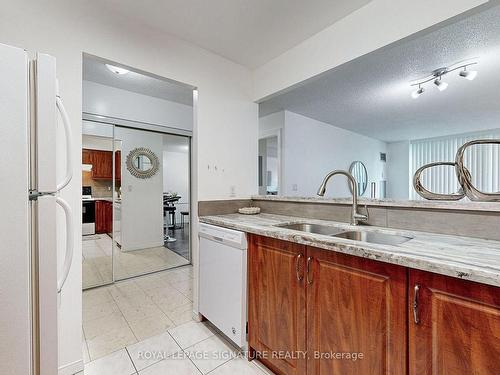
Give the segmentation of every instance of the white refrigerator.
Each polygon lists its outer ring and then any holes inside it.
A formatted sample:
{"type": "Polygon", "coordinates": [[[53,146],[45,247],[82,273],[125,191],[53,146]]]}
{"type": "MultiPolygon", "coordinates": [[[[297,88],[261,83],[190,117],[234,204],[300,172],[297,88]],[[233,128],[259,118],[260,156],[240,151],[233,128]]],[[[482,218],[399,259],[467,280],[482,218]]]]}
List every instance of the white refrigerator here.
{"type": "Polygon", "coordinates": [[[67,115],[58,94],[56,75],[56,60],[47,54],[30,54],[23,49],[0,44],[0,148],[1,152],[0,197],[2,201],[0,211],[1,236],[0,242],[0,354],[2,373],[16,375],[56,375],[58,370],[58,342],[57,319],[58,293],[64,285],[72,260],[73,229],[71,208],[58,194],[71,181],[71,130],[67,115]],[[66,139],[66,165],[65,176],[56,181],[56,144],[57,132],[64,132],[66,139]],[[57,231],[66,234],[64,257],[58,267],[57,250],[57,231]],[[56,227],[56,213],[60,209],[64,212],[66,228],[56,227]]]}

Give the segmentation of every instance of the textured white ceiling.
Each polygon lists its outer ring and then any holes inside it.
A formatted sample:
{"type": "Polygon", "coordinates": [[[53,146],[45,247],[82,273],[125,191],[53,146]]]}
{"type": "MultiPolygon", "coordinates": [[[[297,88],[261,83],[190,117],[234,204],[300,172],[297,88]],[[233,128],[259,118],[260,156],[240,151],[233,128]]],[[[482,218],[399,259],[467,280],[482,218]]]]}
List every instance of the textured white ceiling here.
{"type": "Polygon", "coordinates": [[[254,68],[265,63],[370,2],[369,0],[208,0],[102,0],[99,5],[128,18],[132,22],[171,34],[209,50],[247,67],[254,68]]]}
{"type": "Polygon", "coordinates": [[[496,128],[500,128],[500,7],[497,6],[435,30],[371,53],[307,81],[286,92],[260,104],[260,117],[284,109],[343,128],[385,141],[425,138],[449,134],[496,128]],[[452,73],[443,78],[450,84],[446,91],[440,93],[431,83],[425,87],[426,92],[416,100],[410,97],[411,89],[409,81],[422,77],[439,67],[447,66],[462,60],[476,57],[480,60],[475,69],[480,72],[474,81],[468,81],[452,73]]]}
{"type": "Polygon", "coordinates": [[[132,71],[123,75],[119,75],[112,72],[107,68],[102,60],[88,55],[84,55],[83,64],[83,79],[89,81],[141,94],[192,106],[193,104],[193,90],[185,85],[179,84],[142,74],[137,73],[132,71]]]}

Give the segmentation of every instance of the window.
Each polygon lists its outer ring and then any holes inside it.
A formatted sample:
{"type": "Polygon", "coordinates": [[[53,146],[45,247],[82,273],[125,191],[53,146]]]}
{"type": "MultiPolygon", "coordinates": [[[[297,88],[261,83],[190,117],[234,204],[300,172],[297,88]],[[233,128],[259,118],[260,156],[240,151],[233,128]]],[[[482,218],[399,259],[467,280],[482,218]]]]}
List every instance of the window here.
{"type": "MultiPolygon", "coordinates": [[[[413,175],[418,168],[428,163],[442,161],[454,161],[458,148],[467,142],[476,139],[487,139],[500,138],[500,129],[489,131],[456,135],[412,141],[410,147],[410,169],[413,175]]],[[[466,150],[465,157],[465,164],[471,173],[474,186],[483,192],[500,192],[500,145],[475,145],[466,150]]],[[[422,183],[428,189],[437,193],[452,193],[458,191],[459,187],[454,168],[443,166],[427,170],[422,176],[422,183]]],[[[411,179],[410,184],[410,199],[424,199],[415,192],[411,179]]]]}

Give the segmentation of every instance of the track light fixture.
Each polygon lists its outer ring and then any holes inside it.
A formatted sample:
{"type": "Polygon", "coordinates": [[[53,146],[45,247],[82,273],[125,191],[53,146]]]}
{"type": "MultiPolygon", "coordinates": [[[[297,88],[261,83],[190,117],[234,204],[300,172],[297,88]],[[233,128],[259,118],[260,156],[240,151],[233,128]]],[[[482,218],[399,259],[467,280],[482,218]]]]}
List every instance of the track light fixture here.
{"type": "Polygon", "coordinates": [[[449,67],[444,67],[436,69],[429,75],[421,79],[411,82],[410,81],[410,86],[414,86],[419,87],[410,94],[412,98],[416,99],[422,95],[425,90],[422,86],[427,83],[433,81],[434,84],[439,91],[445,91],[448,87],[448,83],[442,80],[442,77],[452,72],[461,69],[459,76],[471,81],[475,79],[478,73],[477,71],[471,70],[467,70],[468,67],[474,65],[478,63],[477,61],[468,60],[467,62],[463,62],[455,64],[449,67]]]}
{"type": "Polygon", "coordinates": [[[416,99],[422,95],[425,90],[419,85],[418,89],[412,92],[412,98],[416,99]]]}
{"type": "Polygon", "coordinates": [[[434,84],[435,84],[439,91],[443,91],[447,89],[449,84],[443,81],[442,80],[442,76],[439,76],[439,78],[437,78],[434,80],[434,84]]]}
{"type": "Polygon", "coordinates": [[[465,66],[463,71],[460,72],[459,75],[464,78],[470,81],[474,80],[476,77],[478,73],[477,71],[469,70],[467,70],[467,66],[465,66]]]}

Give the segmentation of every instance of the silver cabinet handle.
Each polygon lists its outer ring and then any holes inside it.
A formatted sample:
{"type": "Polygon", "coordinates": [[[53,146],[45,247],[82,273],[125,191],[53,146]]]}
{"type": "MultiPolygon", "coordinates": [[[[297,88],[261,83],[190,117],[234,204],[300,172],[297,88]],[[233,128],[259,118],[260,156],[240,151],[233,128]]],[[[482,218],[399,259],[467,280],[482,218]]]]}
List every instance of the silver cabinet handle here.
{"type": "Polygon", "coordinates": [[[301,275],[300,270],[300,260],[303,256],[302,254],[298,254],[296,257],[296,261],[295,265],[296,271],[296,277],[299,282],[303,280],[303,275],[301,275]]]}
{"type": "Polygon", "coordinates": [[[415,324],[419,324],[420,323],[419,312],[419,298],[418,300],[419,293],[419,289],[420,289],[419,285],[415,285],[414,289],[413,308],[414,322],[415,324]]]}
{"type": "Polygon", "coordinates": [[[309,256],[307,259],[306,269],[307,274],[306,275],[307,280],[307,284],[312,284],[313,280],[310,276],[311,271],[310,266],[312,261],[312,257],[309,256]]]}

